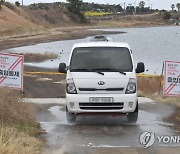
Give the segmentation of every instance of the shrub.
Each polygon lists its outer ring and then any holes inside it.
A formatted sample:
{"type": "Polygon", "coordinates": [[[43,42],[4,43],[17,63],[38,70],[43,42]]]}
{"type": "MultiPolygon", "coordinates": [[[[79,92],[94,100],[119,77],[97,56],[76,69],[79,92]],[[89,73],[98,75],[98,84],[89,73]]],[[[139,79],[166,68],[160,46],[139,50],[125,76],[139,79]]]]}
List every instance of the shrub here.
{"type": "Polygon", "coordinates": [[[0,153],[9,153],[13,154],[19,153],[23,154],[30,153],[39,153],[40,148],[42,144],[42,141],[36,138],[34,137],[41,132],[42,132],[34,117],[33,117],[31,113],[28,105],[22,102],[21,101],[22,96],[20,92],[12,90],[6,89],[1,88],[0,91],[0,153]]]}
{"type": "Polygon", "coordinates": [[[16,0],[15,5],[19,7],[20,6],[20,2],[18,0],[17,2],[16,0]]]}
{"type": "Polygon", "coordinates": [[[14,5],[8,2],[5,2],[4,5],[11,10],[16,11],[16,9],[14,5]]]}
{"type": "Polygon", "coordinates": [[[163,19],[165,19],[169,20],[171,18],[171,14],[170,13],[166,11],[163,16],[163,19]]]}
{"type": "Polygon", "coordinates": [[[84,14],[81,13],[81,9],[83,2],[80,0],[67,0],[67,2],[69,2],[67,6],[67,8],[70,13],[69,17],[75,22],[80,22],[85,23],[87,21],[84,15],[84,14]],[[79,21],[78,19],[79,17],[79,21]]]}
{"type": "Polygon", "coordinates": [[[34,131],[34,127],[35,129],[37,125],[35,118],[32,115],[31,113],[28,105],[24,103],[21,103],[20,101],[22,97],[21,93],[18,91],[11,90],[7,89],[2,89],[1,87],[0,98],[0,123],[5,125],[6,126],[14,127],[18,130],[25,132],[31,132],[33,135],[34,131]]]}
{"type": "Polygon", "coordinates": [[[0,10],[2,7],[3,4],[4,6],[5,1],[6,0],[0,0],[0,10]]]}

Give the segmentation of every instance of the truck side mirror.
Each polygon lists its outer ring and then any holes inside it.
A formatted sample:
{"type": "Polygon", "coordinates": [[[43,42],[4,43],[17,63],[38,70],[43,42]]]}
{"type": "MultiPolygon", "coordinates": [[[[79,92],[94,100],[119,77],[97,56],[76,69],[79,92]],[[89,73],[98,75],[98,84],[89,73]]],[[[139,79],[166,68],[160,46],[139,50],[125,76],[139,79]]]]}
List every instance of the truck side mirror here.
{"type": "Polygon", "coordinates": [[[137,64],[136,73],[143,73],[145,70],[145,66],[143,62],[140,62],[137,64]]]}
{"type": "Polygon", "coordinates": [[[59,72],[62,73],[67,73],[66,64],[64,63],[60,63],[59,66],[59,72]]]}

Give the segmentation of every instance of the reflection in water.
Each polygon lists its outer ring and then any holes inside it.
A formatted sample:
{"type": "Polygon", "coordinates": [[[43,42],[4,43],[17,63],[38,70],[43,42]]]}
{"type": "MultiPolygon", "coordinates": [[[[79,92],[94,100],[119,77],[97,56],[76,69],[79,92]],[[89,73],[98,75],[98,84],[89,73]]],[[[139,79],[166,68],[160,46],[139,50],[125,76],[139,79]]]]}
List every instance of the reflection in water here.
{"type": "MultiPolygon", "coordinates": [[[[157,127],[162,129],[165,126],[172,126],[172,124],[165,122],[162,121],[157,114],[150,113],[142,110],[139,110],[139,117],[137,122],[135,123],[128,123],[127,120],[126,116],[82,116],[78,116],[77,119],[76,123],[72,124],[68,123],[66,120],[65,107],[59,106],[53,106],[48,109],[49,110],[52,116],[48,117],[51,118],[47,121],[40,121],[41,124],[43,128],[44,129],[48,132],[50,131],[58,125],[64,125],[84,127],[84,128],[87,127],[96,126],[98,129],[103,126],[104,127],[106,126],[111,127],[113,128],[114,126],[117,127],[117,125],[122,126],[140,126],[142,130],[147,130],[145,129],[151,125],[157,126],[152,129],[155,131],[156,131],[157,127]]],[[[105,132],[107,128],[103,128],[103,129],[105,132]]]]}
{"type": "MultiPolygon", "coordinates": [[[[139,116],[138,120],[136,124],[132,124],[128,123],[126,117],[122,116],[113,117],[109,116],[96,116],[78,117],[76,124],[70,124],[66,122],[65,106],[52,106],[40,113],[39,117],[43,118],[39,120],[41,127],[48,133],[43,135],[46,139],[48,145],[55,148],[64,145],[68,144],[70,146],[82,146],[89,147],[87,146],[98,147],[104,147],[102,146],[108,147],[131,146],[140,146],[139,141],[139,137],[142,132],[147,131],[153,131],[157,135],[173,135],[173,133],[169,127],[173,125],[166,123],[162,121],[162,117],[158,113],[156,114],[142,110],[139,111],[139,116]],[[48,114],[49,119],[43,117],[47,117],[48,114]]],[[[155,104],[150,104],[153,105],[155,104]]]]}

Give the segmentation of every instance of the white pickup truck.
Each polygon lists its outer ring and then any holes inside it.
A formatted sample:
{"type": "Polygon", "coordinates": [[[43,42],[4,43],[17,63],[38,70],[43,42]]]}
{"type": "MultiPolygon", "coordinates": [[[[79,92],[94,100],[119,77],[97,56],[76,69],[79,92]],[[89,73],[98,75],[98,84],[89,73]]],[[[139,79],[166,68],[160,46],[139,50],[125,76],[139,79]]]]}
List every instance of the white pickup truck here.
{"type": "Polygon", "coordinates": [[[66,101],[67,103],[66,108],[67,122],[75,122],[77,117],[81,115],[114,115],[112,116],[126,114],[128,122],[136,122],[138,118],[138,107],[137,90],[137,86],[136,73],[141,73],[145,70],[144,63],[141,62],[137,64],[137,68],[135,68],[132,55],[132,51],[127,43],[114,42],[106,41],[106,39],[102,41],[87,42],[85,43],[79,43],[74,45],[71,52],[68,65],[64,63],[59,63],[59,72],[67,73],[66,78],[66,101]]]}

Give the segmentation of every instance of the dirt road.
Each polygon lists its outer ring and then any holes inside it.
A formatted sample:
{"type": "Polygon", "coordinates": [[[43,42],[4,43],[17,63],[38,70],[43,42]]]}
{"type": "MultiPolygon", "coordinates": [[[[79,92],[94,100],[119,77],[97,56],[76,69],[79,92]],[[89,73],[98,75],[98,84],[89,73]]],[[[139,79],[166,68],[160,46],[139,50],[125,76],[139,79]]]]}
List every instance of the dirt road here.
{"type": "Polygon", "coordinates": [[[170,115],[174,112],[174,107],[169,105],[161,104],[155,102],[149,99],[145,98],[139,98],[139,108],[140,106],[139,118],[136,124],[127,123],[126,117],[116,117],[106,116],[92,117],[94,116],[86,117],[78,117],[76,124],[71,124],[67,123],[66,119],[65,110],[65,99],[54,99],[30,99],[25,101],[32,102],[34,107],[34,113],[39,123],[46,133],[42,135],[46,142],[47,146],[42,153],[50,153],[54,154],[58,153],[75,153],[79,154],[90,153],[104,153],[102,154],[111,153],[113,154],[118,153],[153,153],[179,153],[180,148],[179,144],[174,144],[172,145],[168,144],[158,143],[157,138],[153,146],[146,149],[143,149],[140,144],[139,139],[142,132],[149,131],[154,132],[156,136],[167,135],[169,136],[177,134],[172,128],[173,124],[164,121],[165,118],[170,115]]]}

